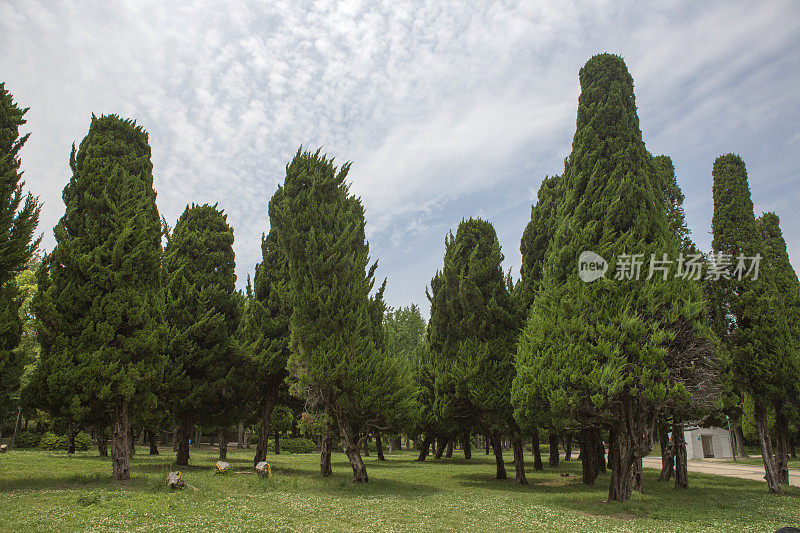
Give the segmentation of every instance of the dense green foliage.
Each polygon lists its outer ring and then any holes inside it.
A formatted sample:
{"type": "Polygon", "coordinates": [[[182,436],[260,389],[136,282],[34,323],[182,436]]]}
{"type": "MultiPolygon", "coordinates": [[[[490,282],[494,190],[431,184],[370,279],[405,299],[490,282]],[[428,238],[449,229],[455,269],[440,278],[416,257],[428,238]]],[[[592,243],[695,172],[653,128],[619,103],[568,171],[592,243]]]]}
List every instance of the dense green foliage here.
{"type": "Polygon", "coordinates": [[[24,322],[19,314],[26,295],[20,293],[16,278],[25,268],[37,247],[41,238],[35,239],[33,235],[37,225],[41,206],[37,197],[23,191],[24,185],[22,178],[20,152],[30,134],[20,136],[19,128],[26,123],[24,116],[27,111],[16,104],[4,83],[0,83],[0,424],[15,411],[21,378],[27,359],[25,351],[16,350],[22,340],[24,322]]]}
{"type": "Polygon", "coordinates": [[[681,385],[671,383],[665,357],[673,323],[682,320],[703,337],[704,302],[699,285],[674,277],[602,279],[587,284],[578,278],[575,264],[582,251],[591,250],[608,260],[612,274],[622,267],[625,254],[640,254],[644,258],[678,255],[679,240],[670,229],[661,177],[643,143],[633,92],[633,81],[621,57],[603,53],[590,59],[580,71],[581,90],[575,135],[563,178],[563,189],[555,218],[555,232],[544,257],[542,285],[534,299],[518,348],[517,369],[512,395],[519,420],[532,419],[543,406],[583,427],[600,425],[610,430],[613,474],[608,498],[621,501],[630,497],[632,462],[649,451],[649,433],[660,406],[686,393],[681,385]]]}
{"type": "Polygon", "coordinates": [[[179,464],[184,464],[188,457],[188,442],[193,424],[229,423],[226,417],[237,390],[234,370],[240,367],[241,362],[235,336],[240,320],[240,311],[235,291],[234,235],[225,215],[217,207],[205,204],[187,206],[169,237],[164,259],[167,299],[165,315],[169,328],[169,368],[168,395],[177,419],[181,421],[181,444],[187,449],[179,449],[179,464]],[[186,457],[182,457],[181,451],[187,451],[186,457]]]}
{"type": "Polygon", "coordinates": [[[350,167],[347,163],[337,170],[332,162],[319,154],[299,151],[288,166],[280,200],[270,204],[270,219],[279,232],[279,242],[286,252],[292,293],[293,312],[291,317],[292,351],[288,364],[295,390],[312,406],[316,406],[335,418],[354,472],[354,481],[366,481],[367,477],[359,451],[359,439],[369,428],[399,412],[410,402],[402,362],[388,356],[378,335],[382,328],[382,287],[374,299],[369,297],[374,281],[374,267],[368,269],[369,247],[365,237],[364,211],[360,200],[350,195],[345,180],[350,167]]]}
{"type": "Polygon", "coordinates": [[[70,163],[73,174],[63,193],[66,211],[54,231],[57,244],[38,275],[39,290],[34,305],[38,319],[38,331],[42,344],[42,357],[31,389],[39,405],[76,422],[90,422],[114,418],[112,456],[115,476],[122,480],[128,477],[128,407],[132,404],[142,410],[154,409],[157,401],[154,390],[163,377],[165,359],[163,355],[163,291],[161,285],[161,221],[156,207],[148,135],[132,121],[110,115],[98,118],[93,116],[88,134],[77,151],[73,148],[70,163]]]}

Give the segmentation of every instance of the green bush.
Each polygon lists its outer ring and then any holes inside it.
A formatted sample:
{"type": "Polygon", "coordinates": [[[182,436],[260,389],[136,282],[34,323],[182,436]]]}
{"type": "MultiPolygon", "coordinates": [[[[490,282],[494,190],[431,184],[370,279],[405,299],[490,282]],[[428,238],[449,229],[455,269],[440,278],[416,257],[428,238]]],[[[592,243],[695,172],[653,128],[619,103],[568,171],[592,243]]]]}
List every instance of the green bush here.
{"type": "Polygon", "coordinates": [[[27,431],[18,433],[14,442],[14,447],[22,449],[23,448],[34,448],[38,446],[42,435],[27,431]]]}
{"type": "Polygon", "coordinates": [[[51,432],[46,432],[41,438],[38,447],[44,450],[66,450],[67,445],[67,441],[66,437],[55,434],[51,432]]]}
{"type": "Polygon", "coordinates": [[[92,447],[93,443],[91,436],[85,432],[81,431],[75,437],[75,447],[76,451],[87,451],[92,447]]]}
{"type": "Polygon", "coordinates": [[[296,438],[284,438],[280,439],[280,448],[282,453],[311,453],[316,451],[316,445],[311,439],[300,437],[296,438]]]}

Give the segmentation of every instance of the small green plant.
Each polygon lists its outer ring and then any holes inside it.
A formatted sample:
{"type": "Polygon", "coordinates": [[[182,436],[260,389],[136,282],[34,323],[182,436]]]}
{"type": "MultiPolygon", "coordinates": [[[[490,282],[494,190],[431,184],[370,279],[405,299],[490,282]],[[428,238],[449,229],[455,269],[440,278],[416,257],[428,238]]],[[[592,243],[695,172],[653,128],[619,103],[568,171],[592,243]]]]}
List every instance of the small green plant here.
{"type": "Polygon", "coordinates": [[[55,434],[51,432],[46,432],[41,438],[38,445],[40,449],[53,451],[56,450],[65,450],[67,446],[67,442],[66,437],[55,434]]]}

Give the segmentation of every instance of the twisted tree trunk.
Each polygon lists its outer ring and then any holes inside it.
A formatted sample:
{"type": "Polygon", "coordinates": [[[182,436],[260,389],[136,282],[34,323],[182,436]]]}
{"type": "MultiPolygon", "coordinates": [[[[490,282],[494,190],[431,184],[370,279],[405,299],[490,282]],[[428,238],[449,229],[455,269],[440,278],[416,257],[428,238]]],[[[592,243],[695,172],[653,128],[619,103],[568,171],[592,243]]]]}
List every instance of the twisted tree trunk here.
{"type": "Polygon", "coordinates": [[[147,431],[147,435],[149,446],[149,455],[159,455],[158,445],[156,437],[156,433],[152,430],[148,429],[147,431]]]}
{"type": "Polygon", "coordinates": [[[543,465],[541,457],[540,444],[539,432],[538,427],[534,427],[532,432],[531,441],[532,452],[534,459],[534,470],[543,470],[543,465]]]}
{"type": "Polygon", "coordinates": [[[749,458],[749,456],[746,452],[743,431],[740,423],[734,427],[734,431],[735,443],[737,447],[737,453],[740,457],[745,458],[749,458]]]}
{"type": "Polygon", "coordinates": [[[625,501],[630,498],[632,491],[632,480],[633,482],[632,470],[634,455],[633,444],[631,436],[625,424],[615,430],[610,444],[611,468],[612,472],[609,490],[608,501],[625,501]]]}
{"type": "Polygon", "coordinates": [[[273,410],[276,403],[276,394],[272,393],[266,397],[264,403],[262,413],[261,425],[257,442],[255,455],[253,462],[254,466],[261,462],[266,460],[268,449],[268,442],[271,426],[271,419],[273,410]]]}
{"type": "Polygon", "coordinates": [[[565,432],[563,437],[564,441],[565,457],[565,461],[570,461],[572,453],[572,434],[569,432],[565,432]]]}
{"type": "Polygon", "coordinates": [[[659,438],[661,450],[662,468],[659,477],[659,481],[668,482],[674,474],[675,457],[674,448],[674,437],[670,437],[666,422],[659,423],[659,438]]]}
{"type": "Polygon", "coordinates": [[[523,441],[519,432],[516,432],[512,438],[512,443],[514,456],[515,470],[515,480],[517,484],[527,485],[529,484],[526,477],[525,470],[523,441]]]}
{"type": "Polygon", "coordinates": [[[446,443],[446,439],[443,437],[437,437],[436,444],[435,459],[441,459],[445,449],[446,443]]]}
{"type": "MultiPolygon", "coordinates": [[[[347,422],[342,418],[341,413],[337,413],[337,418],[344,451],[350,462],[353,472],[353,477],[352,482],[357,483],[364,483],[368,482],[368,477],[365,465],[360,453],[362,442],[353,439],[353,433],[347,422]]],[[[366,435],[361,439],[366,441],[366,435]]]]}
{"type": "Polygon", "coordinates": [[[453,441],[452,439],[448,439],[446,447],[445,457],[448,458],[452,458],[453,450],[453,441]]]}
{"type": "Polygon", "coordinates": [[[548,438],[549,444],[549,465],[552,467],[558,467],[559,463],[559,439],[558,434],[554,431],[550,431],[548,438]]]}
{"type": "Polygon", "coordinates": [[[193,429],[192,412],[187,412],[182,414],[179,420],[179,425],[177,439],[177,445],[176,464],[179,466],[187,466],[190,456],[190,441],[193,429]]]}
{"type": "Polygon", "coordinates": [[[221,427],[219,431],[219,460],[222,461],[227,459],[228,443],[228,436],[227,427],[221,427]]]}
{"type": "Polygon", "coordinates": [[[426,433],[424,439],[420,448],[420,452],[417,461],[425,461],[429,453],[430,446],[432,441],[432,437],[426,433]]]}
{"type": "Polygon", "coordinates": [[[471,459],[472,455],[471,448],[471,439],[470,430],[468,429],[463,431],[462,438],[462,446],[464,454],[464,459],[467,460],[471,459]]]}
{"type": "Polygon", "coordinates": [[[776,466],[778,480],[780,484],[789,485],[789,470],[788,466],[789,456],[789,423],[788,419],[783,412],[780,406],[776,406],[775,431],[776,442],[775,444],[776,466]]]}
{"type": "Polygon", "coordinates": [[[502,448],[501,437],[498,431],[491,435],[491,445],[494,451],[496,462],[496,479],[506,480],[507,478],[502,452],[502,448]]]}
{"type": "Polygon", "coordinates": [[[596,456],[597,448],[594,439],[594,429],[586,427],[579,429],[578,438],[580,449],[580,457],[582,465],[582,482],[592,487],[598,475],[597,467],[598,461],[596,456]]]}
{"type": "Polygon", "coordinates": [[[331,424],[326,424],[321,442],[320,465],[320,475],[324,477],[328,477],[332,475],[331,457],[332,453],[332,443],[333,437],[331,424]]]}
{"type": "Polygon", "coordinates": [[[675,458],[675,489],[688,489],[688,470],[686,444],[684,433],[683,423],[678,420],[674,420],[672,427],[672,437],[674,449],[673,451],[675,458]]]}
{"type": "Polygon", "coordinates": [[[782,493],[777,470],[774,460],[772,446],[770,436],[768,430],[767,415],[766,410],[760,402],[756,400],[754,413],[755,419],[755,423],[759,439],[763,462],[765,467],[765,478],[767,482],[769,491],[773,493],[782,493]]]}
{"type": "Polygon", "coordinates": [[[386,460],[384,455],[383,448],[381,433],[376,431],[375,436],[375,442],[378,460],[382,461],[386,460]]]}
{"type": "Polygon", "coordinates": [[[596,472],[606,473],[606,450],[602,438],[602,434],[600,428],[595,428],[593,431],[593,444],[594,446],[596,463],[595,468],[596,472]]]}
{"type": "Polygon", "coordinates": [[[130,476],[129,431],[128,405],[126,401],[120,401],[115,407],[113,416],[111,449],[112,469],[114,479],[119,480],[129,480],[130,476]]]}
{"type": "Polygon", "coordinates": [[[105,435],[105,427],[102,427],[96,430],[96,441],[98,449],[99,455],[102,457],[108,457],[108,452],[107,443],[105,435]]]}

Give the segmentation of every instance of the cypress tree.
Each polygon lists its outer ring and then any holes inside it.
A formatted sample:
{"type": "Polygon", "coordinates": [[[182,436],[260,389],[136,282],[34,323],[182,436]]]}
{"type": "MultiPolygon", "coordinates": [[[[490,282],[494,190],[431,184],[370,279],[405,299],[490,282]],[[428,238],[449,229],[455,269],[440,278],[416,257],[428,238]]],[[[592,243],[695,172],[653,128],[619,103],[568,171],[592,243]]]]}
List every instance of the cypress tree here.
{"type": "Polygon", "coordinates": [[[308,404],[331,415],[338,425],[344,450],[351,464],[354,482],[367,482],[368,476],[360,452],[370,429],[375,429],[375,418],[409,403],[408,385],[396,360],[388,356],[376,335],[382,321],[376,321],[380,297],[369,298],[374,282],[374,267],[368,269],[369,247],[365,237],[364,210],[359,199],[351,196],[345,181],[350,165],[345,163],[339,170],[324,156],[299,150],[287,167],[280,201],[270,204],[270,217],[278,232],[280,242],[287,255],[293,309],[291,321],[291,354],[288,365],[294,391],[305,398],[308,404]]]}
{"type": "Polygon", "coordinates": [[[54,231],[57,243],[39,277],[41,318],[43,377],[51,394],[56,390],[64,391],[61,405],[65,406],[74,421],[106,419],[112,421],[112,443],[111,454],[114,478],[121,480],[130,477],[129,406],[134,403],[142,410],[154,409],[157,401],[154,392],[163,375],[163,292],[160,277],[162,227],[156,204],[147,133],[132,121],[109,115],[92,119],[89,131],[77,151],[73,147],[70,164],[73,174],[63,193],[66,211],[54,231]]]}
{"type": "Polygon", "coordinates": [[[236,341],[236,334],[240,318],[240,310],[235,290],[235,262],[233,248],[234,236],[225,214],[214,205],[189,205],[178,220],[167,244],[164,261],[167,301],[165,316],[169,327],[169,393],[175,418],[179,422],[177,465],[187,465],[189,458],[189,442],[195,425],[228,424],[225,414],[235,397],[235,370],[241,367],[236,341]]]}
{"type": "Polygon", "coordinates": [[[509,401],[511,378],[514,374],[513,355],[520,320],[501,266],[503,257],[495,231],[490,223],[479,219],[470,219],[460,224],[454,237],[450,234],[445,242],[446,249],[443,270],[438,274],[440,281],[432,284],[431,309],[428,338],[432,350],[438,360],[437,403],[444,418],[451,420],[463,427],[478,424],[489,433],[495,453],[498,479],[506,479],[500,443],[501,435],[511,435],[514,447],[517,482],[526,484],[522,454],[522,438],[509,401]]]}
{"type": "Polygon", "coordinates": [[[716,310],[721,337],[729,356],[733,375],[742,388],[753,399],[755,424],[758,435],[769,491],[777,493],[781,491],[767,419],[770,408],[783,409],[796,385],[796,354],[793,350],[794,344],[785,315],[774,311],[782,306],[776,283],[779,267],[766,258],[767,250],[763,235],[754,215],[745,163],[737,154],[726,154],[715,159],[713,170],[714,213],[712,220],[713,237],[712,248],[720,261],[726,256],[733,266],[738,266],[739,258],[752,258],[760,256],[758,277],[745,275],[719,279],[716,291],[716,310]]]}
{"type": "Polygon", "coordinates": [[[788,330],[789,346],[786,365],[783,371],[783,385],[786,389],[786,402],[777,402],[774,407],[775,411],[775,449],[777,474],[780,483],[789,485],[789,474],[788,463],[790,450],[789,419],[798,419],[800,391],[800,282],[790,262],[785,241],[782,234],[779,217],[775,213],[766,212],[758,220],[765,248],[765,260],[770,264],[774,277],[778,307],[782,312],[788,330]]]}
{"type": "Polygon", "coordinates": [[[30,134],[20,136],[19,130],[26,122],[24,116],[28,109],[17,106],[4,83],[0,83],[0,377],[0,419],[11,411],[12,397],[18,392],[23,369],[26,362],[22,354],[15,350],[20,342],[22,333],[22,322],[19,314],[22,301],[15,280],[17,275],[23,270],[37,248],[41,238],[34,238],[33,234],[38,223],[40,208],[40,201],[30,193],[24,193],[24,182],[22,178],[20,152],[30,134]]]}
{"type": "MultiPolygon", "coordinates": [[[[249,347],[247,352],[252,368],[249,378],[253,385],[253,393],[261,418],[260,432],[253,464],[266,460],[268,439],[270,434],[272,412],[284,387],[284,381],[287,375],[286,366],[289,355],[289,326],[292,310],[286,255],[279,243],[278,231],[272,223],[270,230],[266,237],[262,237],[262,261],[256,265],[254,280],[253,297],[248,306],[245,321],[246,334],[249,347]]],[[[281,192],[276,192],[271,202],[280,201],[278,196],[281,192]]]]}
{"type": "Polygon", "coordinates": [[[631,497],[633,464],[649,452],[649,436],[659,409],[674,398],[687,395],[682,386],[671,384],[665,358],[671,327],[680,317],[700,335],[703,331],[703,301],[699,286],[671,276],[647,280],[602,278],[587,284],[577,277],[576,266],[580,253],[590,249],[608,260],[613,274],[627,255],[640,254],[644,257],[677,256],[678,240],[669,229],[666,204],[657,172],[643,142],[636,111],[633,82],[621,57],[602,53],[589,60],[580,72],[581,92],[572,151],[565,165],[563,196],[557,209],[556,229],[545,256],[541,289],[536,294],[517,351],[517,372],[511,396],[519,417],[524,418],[545,400],[554,417],[571,418],[579,427],[603,425],[610,430],[611,479],[609,501],[621,501],[631,497]]]}

